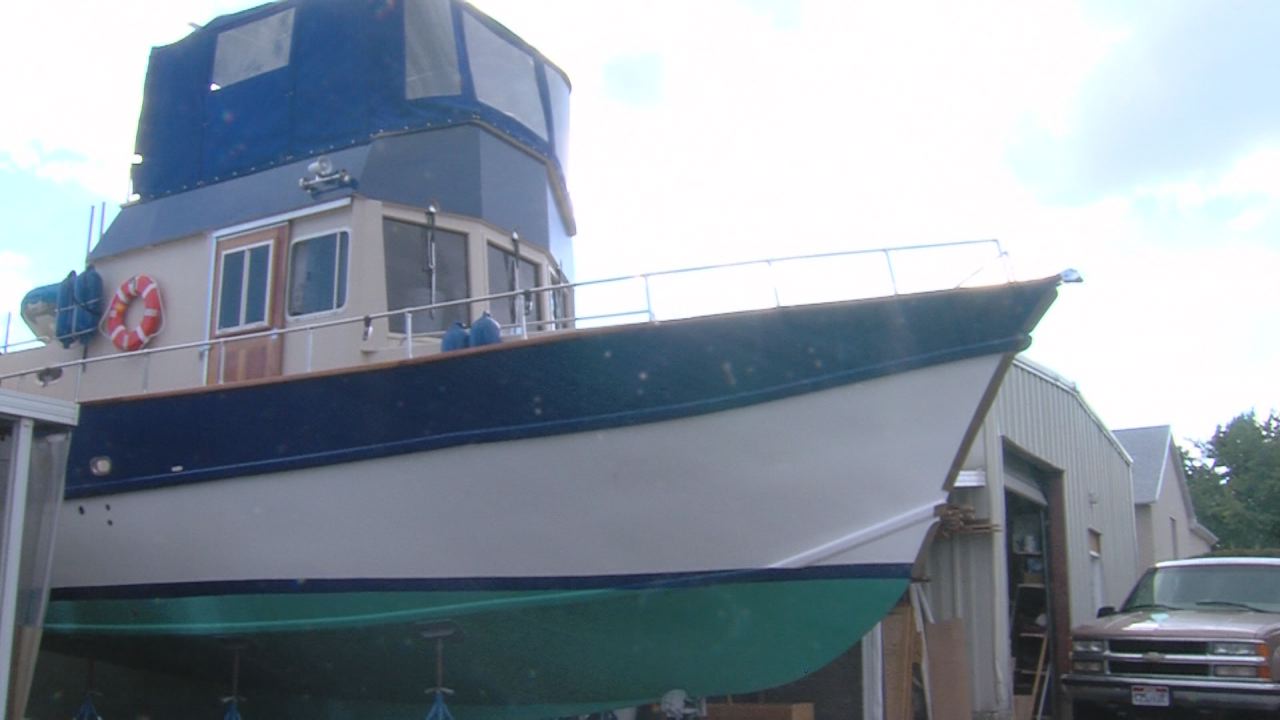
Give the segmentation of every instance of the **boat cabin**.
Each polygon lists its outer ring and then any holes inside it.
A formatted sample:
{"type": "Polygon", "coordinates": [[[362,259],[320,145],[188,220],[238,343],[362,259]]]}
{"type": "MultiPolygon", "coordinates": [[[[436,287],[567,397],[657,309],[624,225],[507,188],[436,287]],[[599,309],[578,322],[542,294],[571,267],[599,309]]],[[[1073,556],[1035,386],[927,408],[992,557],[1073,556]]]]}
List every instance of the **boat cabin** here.
{"type": "Polygon", "coordinates": [[[31,291],[23,315],[42,342],[29,350],[0,354],[0,382],[6,387],[87,400],[363,365],[439,352],[446,330],[490,315],[506,340],[553,329],[570,318],[571,237],[576,231],[565,179],[569,81],[560,69],[497,22],[458,0],[413,0],[389,5],[285,0],[216,19],[177,43],[152,50],[131,175],[135,194],[92,249],[81,277],[31,291]],[[110,358],[114,361],[59,367],[62,363],[110,358]]]}

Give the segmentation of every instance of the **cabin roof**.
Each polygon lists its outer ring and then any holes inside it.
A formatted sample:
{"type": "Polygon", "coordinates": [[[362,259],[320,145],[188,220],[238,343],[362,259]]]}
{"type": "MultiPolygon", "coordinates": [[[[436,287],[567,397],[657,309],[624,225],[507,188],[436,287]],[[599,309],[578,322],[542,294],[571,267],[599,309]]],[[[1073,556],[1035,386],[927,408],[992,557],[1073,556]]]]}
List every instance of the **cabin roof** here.
{"type": "Polygon", "coordinates": [[[299,186],[299,180],[312,174],[307,167],[315,158],[304,159],[179,193],[123,207],[89,257],[92,262],[126,252],[319,205],[353,195],[414,206],[434,203],[444,212],[478,217],[496,226],[519,230],[521,238],[562,258],[568,256],[568,249],[557,245],[561,237],[573,234],[572,213],[557,212],[557,205],[568,200],[555,194],[556,186],[541,159],[508,142],[489,127],[475,123],[430,130],[384,135],[366,144],[327,154],[334,169],[348,171],[353,183],[313,193],[299,186]]]}

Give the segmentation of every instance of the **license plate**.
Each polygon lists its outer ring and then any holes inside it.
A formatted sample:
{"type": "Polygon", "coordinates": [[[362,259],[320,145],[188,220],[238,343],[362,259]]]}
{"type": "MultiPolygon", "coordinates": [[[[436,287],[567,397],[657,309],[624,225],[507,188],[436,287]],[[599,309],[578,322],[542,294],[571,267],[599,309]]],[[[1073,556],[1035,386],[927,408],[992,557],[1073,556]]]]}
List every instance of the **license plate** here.
{"type": "Polygon", "coordinates": [[[1170,703],[1170,697],[1169,688],[1165,686],[1131,686],[1131,697],[1132,705],[1136,706],[1159,707],[1168,707],[1170,703]]]}

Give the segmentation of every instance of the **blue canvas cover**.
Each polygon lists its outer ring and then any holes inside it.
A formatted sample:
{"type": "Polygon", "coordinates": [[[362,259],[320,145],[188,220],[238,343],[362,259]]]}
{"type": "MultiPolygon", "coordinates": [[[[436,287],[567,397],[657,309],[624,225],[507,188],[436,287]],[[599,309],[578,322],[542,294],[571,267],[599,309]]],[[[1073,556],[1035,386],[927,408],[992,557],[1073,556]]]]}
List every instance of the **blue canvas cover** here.
{"type": "Polygon", "coordinates": [[[337,149],[362,144],[382,134],[477,122],[488,125],[542,158],[568,208],[561,158],[565,149],[555,147],[566,136],[555,122],[568,123],[561,96],[551,97],[546,79],[549,72],[569,83],[559,69],[501,25],[458,0],[285,0],[216,19],[177,43],[152,50],[136,144],[141,161],[133,170],[134,191],[145,201],[337,149]],[[464,13],[526,56],[533,64],[545,122],[545,138],[509,114],[478,100],[463,30],[464,13]],[[444,3],[442,15],[449,20],[460,83],[456,93],[408,99],[406,89],[406,7],[410,3],[444,3]],[[259,72],[241,71],[223,86],[213,82],[229,58],[251,67],[254,59],[235,56],[234,34],[269,25],[287,28],[287,35],[273,38],[280,56],[259,72]]]}

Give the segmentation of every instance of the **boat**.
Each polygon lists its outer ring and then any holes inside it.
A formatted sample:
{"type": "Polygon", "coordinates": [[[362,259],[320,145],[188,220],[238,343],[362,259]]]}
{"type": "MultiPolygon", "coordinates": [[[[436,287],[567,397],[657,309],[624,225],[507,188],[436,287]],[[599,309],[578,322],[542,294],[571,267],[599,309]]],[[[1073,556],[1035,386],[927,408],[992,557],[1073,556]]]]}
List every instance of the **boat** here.
{"type": "Polygon", "coordinates": [[[417,0],[396,4],[284,0],[213,20],[176,44],[153,50],[139,128],[134,201],[124,206],[88,257],[89,291],[75,293],[69,329],[35,349],[0,354],[0,386],[78,400],[79,422],[71,443],[33,713],[67,714],[86,688],[148,704],[158,714],[209,712],[228,688],[265,716],[410,717],[444,696],[459,717],[554,718],[651,703],[674,689],[699,698],[775,687],[818,669],[854,645],[902,597],[934,520],[1005,371],[1053,300],[1062,277],[906,292],[895,286],[892,249],[736,264],[761,270],[887,261],[887,293],[793,304],[776,292],[758,308],[685,317],[660,313],[654,295],[671,273],[642,274],[611,283],[642,295],[635,309],[583,318],[595,282],[574,284],[570,237],[576,232],[564,171],[569,83],[562,70],[497,22],[458,0],[417,0]]]}

